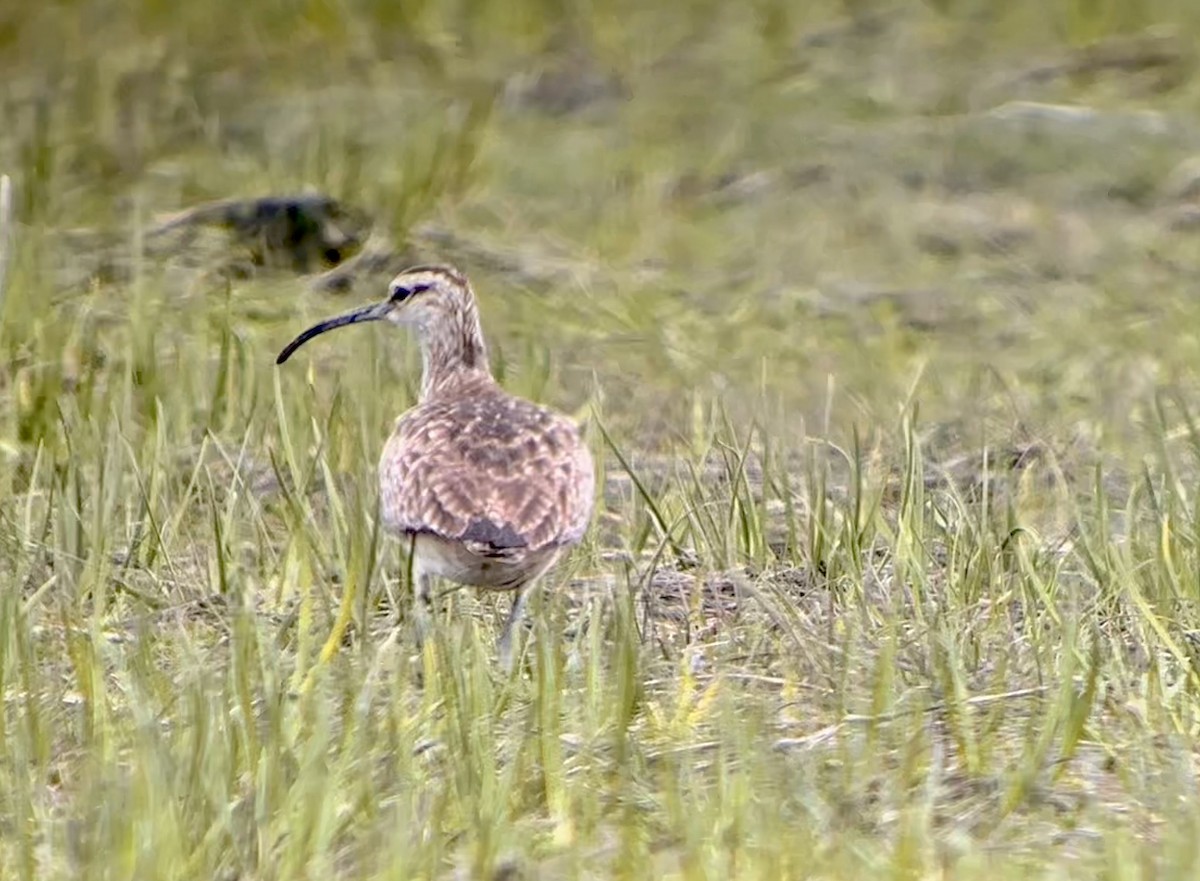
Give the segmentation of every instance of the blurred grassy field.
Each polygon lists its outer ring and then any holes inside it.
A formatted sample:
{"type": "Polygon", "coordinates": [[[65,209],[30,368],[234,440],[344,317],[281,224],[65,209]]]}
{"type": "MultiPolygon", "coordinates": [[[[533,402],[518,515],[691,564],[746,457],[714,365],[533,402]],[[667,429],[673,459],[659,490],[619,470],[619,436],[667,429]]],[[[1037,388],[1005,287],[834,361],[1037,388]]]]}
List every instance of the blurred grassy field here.
{"type": "Polygon", "coordinates": [[[0,3],[0,165],[17,194],[0,338],[0,879],[598,878],[1192,878],[1200,868],[1200,518],[1195,487],[1200,470],[1200,298],[1200,7],[1186,0],[942,0],[925,3],[506,0],[0,3]],[[326,193],[370,217],[372,241],[457,264],[474,279],[496,370],[508,388],[575,413],[587,423],[605,485],[589,539],[547,589],[520,677],[502,677],[490,648],[507,600],[457,591],[424,655],[413,650],[400,555],[375,529],[375,463],[392,418],[413,401],[420,363],[408,339],[383,327],[338,331],[277,370],[273,355],[306,324],[383,292],[375,277],[335,294],[287,267],[257,265],[235,236],[162,244],[150,233],[163,218],[211,199],[326,193]],[[351,624],[337,652],[325,642],[349,588],[351,624]]]}

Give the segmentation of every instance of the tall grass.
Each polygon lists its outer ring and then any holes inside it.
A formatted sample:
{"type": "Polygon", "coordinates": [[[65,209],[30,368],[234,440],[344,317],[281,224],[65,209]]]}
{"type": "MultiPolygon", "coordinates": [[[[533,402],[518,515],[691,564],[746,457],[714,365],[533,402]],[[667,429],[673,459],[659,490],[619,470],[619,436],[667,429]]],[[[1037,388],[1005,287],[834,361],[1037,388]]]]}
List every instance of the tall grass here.
{"type": "MultiPolygon", "coordinates": [[[[0,6],[1,164],[15,191],[0,330],[0,878],[527,878],[1190,877],[1199,860],[1195,758],[1200,524],[1194,488],[1199,471],[1191,233],[1158,184],[1196,148],[1188,134],[1105,136],[984,129],[961,98],[1147,25],[1178,38],[1185,72],[1195,23],[1190,4],[1158,2],[1133,15],[1110,4],[752,4],[373,3],[328,1],[186,8],[161,3],[0,6]],[[434,639],[414,648],[404,561],[376,520],[375,463],[392,418],[414,400],[416,357],[398,334],[375,328],[342,331],[279,371],[272,355],[306,320],[342,307],[277,269],[239,278],[188,250],[151,253],[145,236],[156,216],[206,198],[296,191],[309,184],[369,210],[383,237],[442,249],[475,279],[496,367],[507,387],[580,414],[599,463],[603,491],[589,539],[545,585],[517,675],[505,676],[490,655],[506,600],[459,590],[443,597],[434,639]]],[[[1180,115],[1195,99],[1194,77],[1150,83],[1130,71],[1065,77],[1010,96],[1180,115]]]]}

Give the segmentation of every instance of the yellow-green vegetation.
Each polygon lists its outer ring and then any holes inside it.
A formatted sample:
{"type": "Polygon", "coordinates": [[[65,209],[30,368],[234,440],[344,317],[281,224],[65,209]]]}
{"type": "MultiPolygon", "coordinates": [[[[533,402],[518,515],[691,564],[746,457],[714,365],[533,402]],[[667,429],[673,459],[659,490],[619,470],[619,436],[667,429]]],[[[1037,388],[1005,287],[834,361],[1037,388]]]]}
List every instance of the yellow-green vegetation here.
{"type": "Polygon", "coordinates": [[[0,879],[105,879],[1192,878],[1200,871],[1200,424],[1200,121],[1200,6],[1190,0],[945,0],[917,3],[672,0],[276,0],[5,2],[0,2],[0,172],[12,176],[14,204],[0,318],[0,879]],[[508,387],[585,419],[605,487],[588,541],[547,585],[519,674],[504,676],[489,651],[507,600],[461,590],[445,597],[437,638],[414,651],[403,561],[375,524],[375,463],[392,418],[413,401],[419,361],[404,334],[377,326],[338,331],[276,369],[278,348],[311,321],[382,293],[370,277],[341,294],[221,233],[161,243],[161,219],[209,200],[305,193],[329,195],[369,217],[374,241],[457,264],[475,281],[496,370],[508,387]],[[328,643],[343,595],[354,588],[344,639],[328,643]]]}

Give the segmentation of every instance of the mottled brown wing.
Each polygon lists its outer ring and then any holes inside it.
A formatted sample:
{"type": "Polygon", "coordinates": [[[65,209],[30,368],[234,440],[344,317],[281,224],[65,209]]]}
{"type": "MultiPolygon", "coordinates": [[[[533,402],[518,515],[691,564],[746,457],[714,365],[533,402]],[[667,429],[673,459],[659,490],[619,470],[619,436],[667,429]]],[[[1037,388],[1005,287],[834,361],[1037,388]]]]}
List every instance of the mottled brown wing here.
{"type": "Polygon", "coordinates": [[[577,543],[586,529],[593,503],[594,475],[591,458],[576,426],[564,416],[498,391],[492,394],[424,404],[401,416],[384,450],[380,471],[383,516],[386,527],[401,534],[426,532],[501,552],[577,543]]]}

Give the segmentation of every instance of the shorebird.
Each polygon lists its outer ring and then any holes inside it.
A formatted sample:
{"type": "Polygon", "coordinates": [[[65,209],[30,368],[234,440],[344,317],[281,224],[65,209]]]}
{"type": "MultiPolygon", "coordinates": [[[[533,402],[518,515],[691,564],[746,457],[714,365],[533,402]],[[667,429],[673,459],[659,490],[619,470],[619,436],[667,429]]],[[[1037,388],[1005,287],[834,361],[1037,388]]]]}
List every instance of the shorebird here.
{"type": "Polygon", "coordinates": [[[360,322],[385,321],[414,329],[422,351],[423,368],[418,403],[398,417],[379,462],[380,511],[385,529],[407,544],[419,639],[428,633],[433,579],[440,577],[458,584],[514,592],[511,612],[496,644],[501,664],[511,667],[514,630],[522,619],[529,593],[563,553],[582,539],[590,519],[595,488],[592,458],[576,424],[562,414],[504,391],[491,374],[473,291],[466,277],[451,266],[435,265],[409,268],[390,281],[387,299],[320,322],[299,335],[280,352],[275,363],[282,364],[304,343],[327,331],[360,322]]]}

